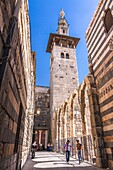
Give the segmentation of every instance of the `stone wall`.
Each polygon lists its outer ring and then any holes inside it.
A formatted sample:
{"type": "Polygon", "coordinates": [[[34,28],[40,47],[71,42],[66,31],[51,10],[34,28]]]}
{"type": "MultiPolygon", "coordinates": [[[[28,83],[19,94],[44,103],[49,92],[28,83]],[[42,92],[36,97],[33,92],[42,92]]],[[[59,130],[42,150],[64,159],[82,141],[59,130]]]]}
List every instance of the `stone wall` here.
{"type": "Polygon", "coordinates": [[[75,89],[78,87],[78,73],[76,59],[76,53],[74,48],[68,48],[55,45],[57,46],[53,46],[52,54],[51,54],[54,58],[51,65],[51,89],[50,87],[51,91],[52,99],[51,98],[53,108],[52,109],[56,108],[54,107],[59,107],[64,100],[69,97],[74,90],[75,89]],[[69,54],[69,59],[63,58],[61,58],[61,53],[63,52],[66,56],[66,53],[69,54]]]}
{"type": "MultiPolygon", "coordinates": [[[[69,139],[71,143],[73,148],[70,155],[75,156],[75,158],[78,158],[77,154],[76,141],[76,140],[80,140],[80,141],[82,144],[82,155],[84,159],[85,160],[91,163],[92,163],[92,160],[95,156],[93,144],[94,143],[93,138],[92,130],[91,117],[90,119],[91,115],[90,108],[88,99],[86,93],[85,96],[85,107],[83,112],[81,112],[81,108],[82,108],[81,104],[81,100],[79,92],[75,90],[68,99],[64,101],[63,105],[62,105],[54,111],[52,121],[52,128],[53,126],[52,133],[52,140],[54,147],[54,149],[55,151],[64,152],[63,145],[64,147],[65,142],[69,139]]],[[[80,91],[81,90],[80,88],[82,87],[79,87],[80,91]]]]}
{"type": "MultiPolygon", "coordinates": [[[[100,110],[99,114],[101,118],[102,124],[103,134],[101,134],[104,138],[105,148],[107,159],[108,166],[109,168],[113,168],[113,122],[112,118],[113,116],[113,2],[110,0],[101,0],[97,8],[90,24],[86,33],[86,38],[88,50],[89,65],[91,68],[93,73],[99,99],[99,104],[100,110]]],[[[102,156],[105,157],[105,155],[102,156]]]]}
{"type": "Polygon", "coordinates": [[[69,139],[73,147],[73,149],[71,153],[71,155],[76,157],[77,159],[77,155],[76,140],[79,139],[82,144],[82,155],[85,161],[91,162],[92,164],[94,159],[96,159],[96,165],[99,167],[103,167],[103,168],[107,167],[107,160],[106,156],[104,140],[102,124],[99,109],[98,97],[97,93],[96,86],[93,81],[90,74],[84,79],[84,80],[77,90],[74,91],[69,98],[64,101],[63,105],[62,105],[58,108],[55,109],[53,114],[52,121],[52,140],[54,147],[55,151],[63,152],[63,147],[65,142],[69,139]]]}
{"type": "Polygon", "coordinates": [[[34,139],[37,143],[38,145],[43,144],[45,150],[46,148],[47,150],[47,144],[51,141],[50,136],[51,138],[50,133],[51,125],[50,108],[50,89],[49,87],[37,86],[36,85],[35,96],[35,110],[34,127],[34,139]]]}
{"type": "Polygon", "coordinates": [[[34,74],[34,60],[31,54],[30,43],[29,25],[28,8],[28,4],[27,0],[23,1],[17,4],[15,0],[4,0],[0,2],[0,62],[0,169],[5,170],[14,169],[18,170],[24,163],[29,153],[29,149],[31,144],[31,139],[33,123],[34,105],[34,85],[35,81],[34,74]],[[29,133],[29,139],[27,132],[25,136],[25,130],[27,126],[29,133]],[[21,4],[21,9],[20,7],[21,4]],[[32,90],[32,95],[31,93],[32,90]]]}

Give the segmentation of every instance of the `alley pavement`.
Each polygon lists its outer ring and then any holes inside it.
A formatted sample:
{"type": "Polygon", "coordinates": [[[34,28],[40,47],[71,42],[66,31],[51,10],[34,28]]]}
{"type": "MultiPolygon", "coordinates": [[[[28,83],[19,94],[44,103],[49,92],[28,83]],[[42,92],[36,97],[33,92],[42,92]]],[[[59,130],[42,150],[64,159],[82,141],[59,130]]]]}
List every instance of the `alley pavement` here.
{"type": "Polygon", "coordinates": [[[79,164],[78,160],[73,159],[75,158],[70,158],[69,164],[66,162],[65,155],[59,153],[53,152],[36,152],[35,154],[35,158],[33,159],[30,158],[30,155],[24,166],[22,170],[41,170],[45,169],[50,170],[103,170],[103,169],[95,167],[95,166],[85,162],[82,162],[79,166],[79,164]]]}

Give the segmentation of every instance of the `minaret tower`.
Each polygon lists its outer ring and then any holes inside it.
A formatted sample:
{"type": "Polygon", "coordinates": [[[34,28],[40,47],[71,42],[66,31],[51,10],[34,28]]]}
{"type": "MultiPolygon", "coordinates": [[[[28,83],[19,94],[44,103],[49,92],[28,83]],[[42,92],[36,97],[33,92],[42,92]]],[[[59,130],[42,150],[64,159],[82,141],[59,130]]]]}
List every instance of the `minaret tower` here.
{"type": "Polygon", "coordinates": [[[76,59],[76,54],[75,50],[77,45],[79,41],[79,38],[77,38],[69,36],[69,25],[66,20],[65,18],[65,14],[63,10],[61,10],[60,15],[60,17],[58,21],[58,26],[57,33],[55,34],[50,34],[48,43],[46,51],[51,53],[50,60],[50,103],[51,113],[52,113],[54,109],[59,107],[71,94],[74,90],[78,88],[78,73],[76,59]]]}

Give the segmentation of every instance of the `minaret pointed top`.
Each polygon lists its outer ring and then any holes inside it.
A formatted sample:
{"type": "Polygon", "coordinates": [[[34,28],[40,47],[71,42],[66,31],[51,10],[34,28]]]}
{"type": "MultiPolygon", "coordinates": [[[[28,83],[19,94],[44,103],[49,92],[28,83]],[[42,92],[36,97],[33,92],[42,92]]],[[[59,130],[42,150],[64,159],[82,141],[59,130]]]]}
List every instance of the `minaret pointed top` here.
{"type": "Polygon", "coordinates": [[[60,14],[60,18],[58,20],[58,26],[57,33],[59,34],[68,35],[69,33],[69,25],[65,18],[65,13],[63,9],[61,9],[60,14]]]}
{"type": "Polygon", "coordinates": [[[60,17],[63,18],[64,18],[65,14],[64,10],[62,9],[60,13],[60,17]]]}

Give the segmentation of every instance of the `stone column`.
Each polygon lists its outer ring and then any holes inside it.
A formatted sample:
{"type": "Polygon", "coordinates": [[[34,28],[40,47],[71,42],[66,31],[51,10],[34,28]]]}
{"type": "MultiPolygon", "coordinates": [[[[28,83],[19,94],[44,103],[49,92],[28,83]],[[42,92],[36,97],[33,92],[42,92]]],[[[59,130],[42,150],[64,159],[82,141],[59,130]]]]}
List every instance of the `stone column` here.
{"type": "Polygon", "coordinates": [[[55,118],[55,114],[54,112],[52,116],[51,114],[51,132],[52,140],[52,144],[54,144],[56,138],[55,134],[55,130],[56,126],[54,125],[56,125],[55,118]]]}
{"type": "Polygon", "coordinates": [[[39,130],[39,144],[41,144],[42,131],[43,130],[39,130]]]}
{"type": "Polygon", "coordinates": [[[48,130],[46,130],[45,133],[45,147],[47,150],[47,145],[48,139],[47,141],[48,137],[48,130]]]}
{"type": "Polygon", "coordinates": [[[70,122],[71,120],[70,125],[71,125],[70,128],[71,135],[70,138],[71,136],[72,146],[72,157],[73,155],[73,148],[74,144],[73,146],[74,142],[73,139],[74,135],[73,130],[73,109],[71,107],[70,116],[70,122]]]}
{"type": "Polygon", "coordinates": [[[59,151],[61,151],[61,131],[62,125],[61,116],[60,114],[59,127],[59,151]]]}
{"type": "Polygon", "coordinates": [[[64,114],[63,116],[62,120],[63,118],[62,123],[62,134],[63,132],[62,141],[64,147],[65,139],[64,141],[65,137],[65,132],[66,134],[65,129],[64,125],[65,126],[64,114]]]}
{"type": "Polygon", "coordinates": [[[66,114],[65,112],[64,119],[64,140],[68,139],[67,138],[67,127],[66,126],[67,122],[66,118],[66,114]]]}
{"type": "Polygon", "coordinates": [[[98,167],[101,167],[106,168],[107,166],[106,151],[105,153],[104,141],[103,132],[101,119],[100,115],[100,111],[98,101],[98,97],[96,92],[96,88],[92,88],[90,89],[89,89],[88,93],[90,108],[91,115],[91,119],[92,131],[94,139],[96,143],[95,154],[96,152],[96,163],[98,167]]]}
{"type": "Polygon", "coordinates": [[[58,120],[58,151],[60,151],[60,120],[58,120]]]}
{"type": "Polygon", "coordinates": [[[56,126],[56,148],[55,148],[58,152],[58,118],[57,120],[56,123],[57,121],[56,126]]]}
{"type": "Polygon", "coordinates": [[[65,111],[63,114],[63,130],[64,136],[63,140],[64,138],[64,142],[65,144],[66,132],[66,122],[65,115],[65,111]]]}

